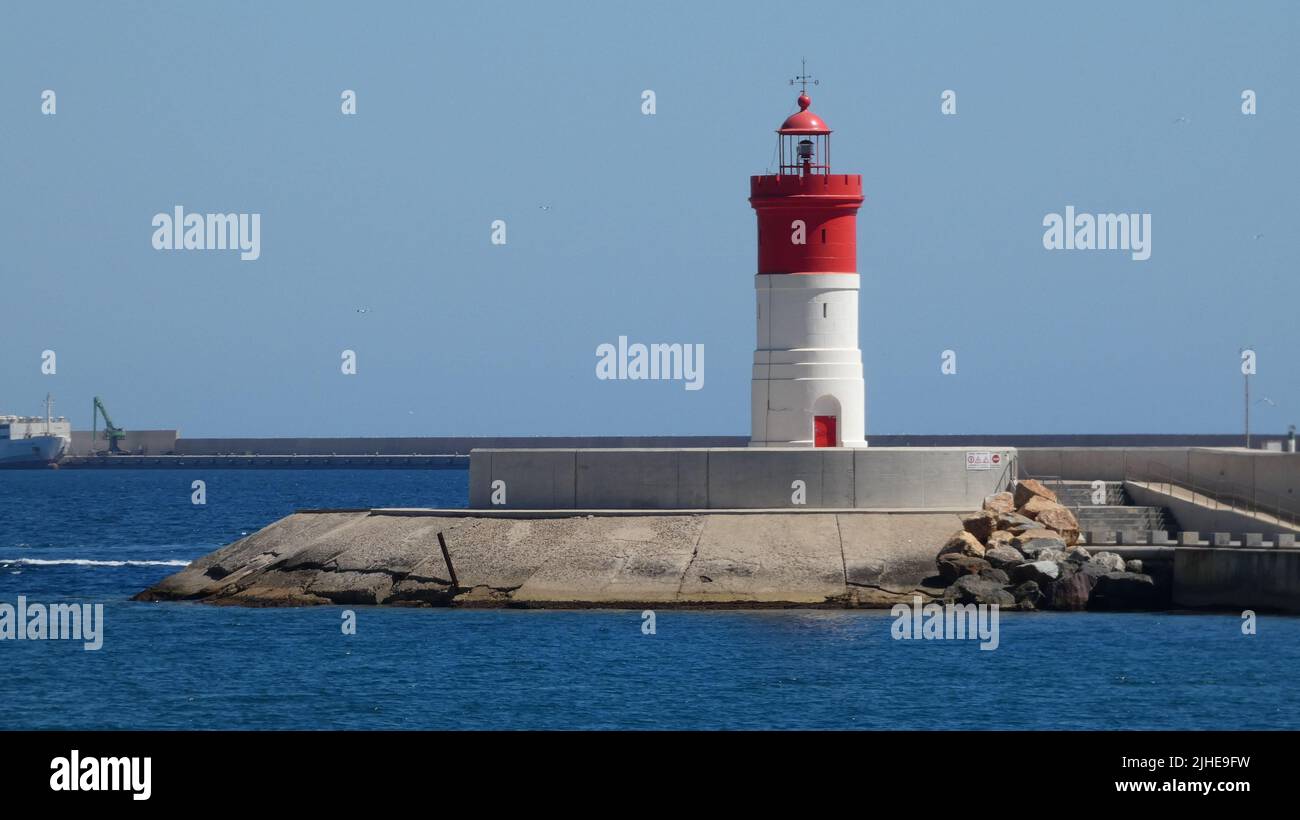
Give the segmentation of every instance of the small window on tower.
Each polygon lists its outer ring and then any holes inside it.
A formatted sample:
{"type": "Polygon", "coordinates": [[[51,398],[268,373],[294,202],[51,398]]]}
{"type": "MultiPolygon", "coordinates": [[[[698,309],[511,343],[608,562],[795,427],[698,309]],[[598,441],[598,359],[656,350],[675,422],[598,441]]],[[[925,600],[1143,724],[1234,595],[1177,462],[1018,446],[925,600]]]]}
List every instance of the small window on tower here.
{"type": "Polygon", "coordinates": [[[821,240],[822,244],[826,244],[826,229],[822,229],[821,232],[821,240]]]}

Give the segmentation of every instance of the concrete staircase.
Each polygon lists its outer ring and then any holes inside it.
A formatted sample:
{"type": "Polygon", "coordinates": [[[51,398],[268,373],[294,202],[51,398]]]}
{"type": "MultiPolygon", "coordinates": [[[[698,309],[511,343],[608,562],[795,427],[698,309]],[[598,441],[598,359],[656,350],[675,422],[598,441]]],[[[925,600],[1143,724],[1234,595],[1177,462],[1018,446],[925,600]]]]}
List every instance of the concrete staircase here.
{"type": "Polygon", "coordinates": [[[1046,482],[1047,486],[1057,494],[1059,502],[1072,509],[1087,506],[1124,506],[1133,503],[1124,490],[1123,483],[1114,481],[1104,482],[1105,497],[1103,505],[1094,505],[1092,495],[1094,491],[1091,483],[1084,481],[1061,481],[1057,482],[1046,482]]]}
{"type": "Polygon", "coordinates": [[[1122,482],[1105,482],[1105,504],[1093,504],[1093,483],[1084,481],[1060,481],[1047,484],[1057,495],[1060,502],[1072,510],[1079,522],[1081,531],[1085,533],[1107,533],[1110,537],[1117,533],[1148,533],[1152,531],[1163,531],[1175,535],[1180,526],[1166,507],[1136,505],[1126,493],[1122,482]]]}

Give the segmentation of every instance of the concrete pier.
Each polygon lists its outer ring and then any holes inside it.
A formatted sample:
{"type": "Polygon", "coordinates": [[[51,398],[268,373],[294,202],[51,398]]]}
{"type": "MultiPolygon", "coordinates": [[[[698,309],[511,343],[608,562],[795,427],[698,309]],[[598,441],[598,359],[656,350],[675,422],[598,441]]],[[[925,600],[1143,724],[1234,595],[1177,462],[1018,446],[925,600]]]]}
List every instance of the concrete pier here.
{"type": "Polygon", "coordinates": [[[928,598],[942,591],[921,586],[933,574],[936,547],[961,526],[957,514],[793,511],[677,512],[397,510],[302,511],[200,559],[137,596],[141,600],[187,600],[255,606],[297,606],[319,604],[376,604],[401,606],[631,607],[644,605],[694,607],[887,607],[918,594],[928,598]],[[437,534],[443,533],[452,567],[441,552],[437,534]]]}
{"type": "MultiPolygon", "coordinates": [[[[782,448],[511,448],[476,450],[470,455],[470,510],[335,510],[297,513],[205,557],[141,594],[145,600],[177,599],[250,605],[361,604],[451,606],[888,606],[916,595],[937,596],[935,553],[962,526],[960,515],[980,509],[985,497],[1006,488],[1025,464],[1015,448],[782,448]],[[445,558],[437,543],[441,532],[449,545],[445,558]]],[[[1295,526],[1263,511],[1230,508],[1201,494],[1158,482],[1129,480],[1126,490],[1198,527],[1091,533],[1089,548],[1139,560],[1177,607],[1300,612],[1300,557],[1295,526]]],[[[1199,482],[1208,471],[1252,481],[1252,492],[1289,491],[1294,482],[1295,456],[1237,451],[1184,451],[1190,474],[1199,482]]],[[[334,466],[391,466],[403,456],[176,456],[166,463],[178,466],[311,466],[328,457],[334,466]]],[[[1136,457],[1128,454],[1062,454],[1056,463],[1088,477],[1094,469],[1121,470],[1136,457]]],[[[408,466],[464,467],[464,456],[406,456],[408,466]]],[[[127,466],[125,459],[107,459],[104,466],[127,466]]]]}

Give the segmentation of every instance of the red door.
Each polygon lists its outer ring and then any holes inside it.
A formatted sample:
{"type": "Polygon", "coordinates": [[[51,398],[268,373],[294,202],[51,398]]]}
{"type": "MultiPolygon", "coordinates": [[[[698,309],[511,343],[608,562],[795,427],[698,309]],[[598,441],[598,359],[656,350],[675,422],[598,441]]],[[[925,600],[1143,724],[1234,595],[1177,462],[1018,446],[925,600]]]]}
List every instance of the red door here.
{"type": "Polygon", "coordinates": [[[814,416],[814,429],[815,447],[833,447],[837,446],[836,416],[814,416]]]}

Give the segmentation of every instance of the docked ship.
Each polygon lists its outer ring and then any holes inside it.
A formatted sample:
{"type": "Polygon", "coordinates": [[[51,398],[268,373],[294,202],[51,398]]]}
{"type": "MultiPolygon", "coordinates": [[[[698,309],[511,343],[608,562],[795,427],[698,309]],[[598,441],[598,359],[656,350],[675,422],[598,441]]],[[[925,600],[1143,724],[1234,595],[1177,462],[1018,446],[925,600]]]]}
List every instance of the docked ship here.
{"type": "Polygon", "coordinates": [[[71,424],[66,418],[52,416],[53,400],[47,395],[45,416],[0,415],[0,468],[43,467],[56,465],[67,452],[71,443],[71,424]]]}

